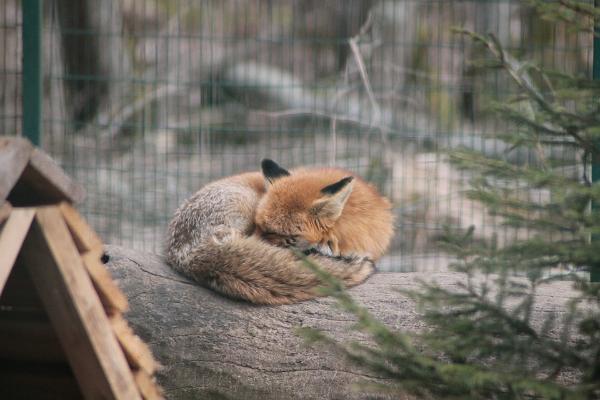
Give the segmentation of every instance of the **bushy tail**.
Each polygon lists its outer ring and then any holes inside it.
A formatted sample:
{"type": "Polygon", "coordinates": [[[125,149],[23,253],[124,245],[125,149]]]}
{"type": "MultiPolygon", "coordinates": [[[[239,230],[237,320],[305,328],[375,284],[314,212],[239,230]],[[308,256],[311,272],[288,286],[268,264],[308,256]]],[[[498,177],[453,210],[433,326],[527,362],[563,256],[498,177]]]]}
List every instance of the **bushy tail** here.
{"type": "MultiPolygon", "coordinates": [[[[236,237],[221,242],[207,241],[190,253],[185,260],[169,260],[173,267],[202,284],[230,297],[244,300],[257,304],[288,304],[318,297],[317,287],[322,285],[321,280],[289,249],[279,248],[253,237],[236,237]]],[[[353,286],[366,280],[375,270],[374,262],[365,258],[343,259],[314,254],[307,257],[333,276],[339,279],[347,286],[353,286]]]]}

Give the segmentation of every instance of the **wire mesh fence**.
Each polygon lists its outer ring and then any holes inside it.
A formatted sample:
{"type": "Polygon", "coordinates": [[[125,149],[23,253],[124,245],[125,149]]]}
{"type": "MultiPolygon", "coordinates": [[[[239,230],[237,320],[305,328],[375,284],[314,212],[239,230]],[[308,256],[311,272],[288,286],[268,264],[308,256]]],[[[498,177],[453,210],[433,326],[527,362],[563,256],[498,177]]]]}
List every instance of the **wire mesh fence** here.
{"type": "MultiPolygon", "coordinates": [[[[239,172],[257,170],[261,159],[267,156],[290,168],[302,165],[334,165],[354,171],[376,185],[395,204],[396,234],[389,256],[379,265],[383,270],[442,270],[450,260],[435,246],[435,237],[445,225],[460,227],[477,226],[479,234],[509,238],[519,233],[505,226],[463,195],[469,176],[449,165],[441,149],[464,146],[525,163],[533,155],[512,151],[491,135],[511,128],[485,110],[491,98],[505,98],[516,90],[501,73],[480,70],[471,60],[484,58],[483,52],[451,28],[458,27],[495,35],[511,52],[551,68],[589,76],[592,63],[592,36],[570,32],[566,26],[552,25],[537,17],[527,2],[503,0],[471,1],[365,0],[245,1],[223,0],[107,0],[100,3],[89,1],[48,0],[44,4],[43,57],[44,101],[42,146],[88,191],[81,210],[106,242],[160,252],[166,224],[178,203],[209,181],[239,172]]],[[[0,7],[0,113],[2,134],[19,134],[21,122],[21,1],[5,0],[0,7]]]]}

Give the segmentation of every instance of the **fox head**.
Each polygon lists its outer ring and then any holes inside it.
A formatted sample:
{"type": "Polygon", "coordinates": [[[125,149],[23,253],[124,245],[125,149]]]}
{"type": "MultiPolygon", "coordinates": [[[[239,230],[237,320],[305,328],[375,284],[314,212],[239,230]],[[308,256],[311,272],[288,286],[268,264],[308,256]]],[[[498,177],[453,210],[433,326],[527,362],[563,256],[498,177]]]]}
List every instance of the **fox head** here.
{"type": "Polygon", "coordinates": [[[328,233],[341,216],[354,187],[354,179],[351,175],[342,178],[330,176],[327,169],[301,169],[291,173],[280,166],[272,160],[264,159],[261,164],[266,190],[257,208],[255,218],[257,232],[266,240],[276,245],[287,247],[291,246],[302,249],[307,249],[327,241],[328,233]]]}

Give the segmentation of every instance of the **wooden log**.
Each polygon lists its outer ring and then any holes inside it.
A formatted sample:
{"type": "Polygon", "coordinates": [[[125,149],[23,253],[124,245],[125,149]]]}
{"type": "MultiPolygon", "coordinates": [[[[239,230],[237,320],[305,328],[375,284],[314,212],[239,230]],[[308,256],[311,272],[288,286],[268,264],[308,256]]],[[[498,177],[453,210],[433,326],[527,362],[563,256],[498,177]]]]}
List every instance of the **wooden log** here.
{"type": "MultiPolygon", "coordinates": [[[[272,115],[287,116],[298,115],[304,117],[308,115],[329,120],[335,117],[339,123],[347,122],[365,127],[364,134],[385,132],[394,132],[394,136],[407,141],[438,146],[448,149],[466,148],[482,152],[488,157],[501,159],[520,165],[540,162],[538,152],[524,146],[515,148],[505,141],[485,136],[480,133],[456,135],[439,135],[431,134],[429,118],[427,114],[383,106],[376,112],[370,107],[365,107],[365,96],[354,95],[347,85],[341,85],[337,87],[321,88],[317,91],[307,89],[308,85],[302,79],[287,71],[272,65],[253,62],[226,63],[222,71],[223,82],[227,82],[227,92],[250,109],[257,106],[257,100],[271,109],[282,110],[272,115]],[[349,92],[342,101],[338,101],[341,92],[349,92]],[[294,89],[288,90],[279,90],[283,86],[294,89]]],[[[577,163],[572,146],[555,146],[544,146],[544,151],[547,155],[570,161],[572,165],[577,163]]]]}
{"type": "MultiPolygon", "coordinates": [[[[227,299],[190,281],[171,270],[160,257],[107,245],[108,266],[129,298],[130,310],[126,316],[136,331],[151,347],[152,351],[164,368],[157,372],[158,381],[163,387],[167,398],[216,398],[217,392],[229,398],[258,399],[365,399],[368,395],[351,386],[360,379],[379,380],[377,376],[348,364],[335,352],[318,347],[308,347],[294,331],[295,327],[308,326],[318,328],[342,341],[356,340],[365,341],[365,337],[352,330],[355,320],[354,316],[340,312],[332,298],[322,298],[293,305],[270,307],[252,305],[227,299]]],[[[398,289],[416,289],[418,279],[431,280],[432,277],[444,287],[452,287],[463,275],[445,272],[436,274],[426,273],[380,273],[350,291],[354,298],[390,327],[413,332],[423,328],[423,324],[411,300],[399,293],[398,289]]],[[[564,304],[575,295],[570,282],[554,282],[538,291],[533,319],[538,326],[549,312],[556,312],[560,318],[565,309],[564,304]]],[[[382,395],[367,398],[387,398],[382,395]]]]}
{"type": "Polygon", "coordinates": [[[140,399],[131,371],[113,333],[100,301],[84,266],[59,209],[54,206],[37,208],[35,221],[24,243],[22,256],[63,347],[84,395],[88,398],[121,399],[140,399]]]}

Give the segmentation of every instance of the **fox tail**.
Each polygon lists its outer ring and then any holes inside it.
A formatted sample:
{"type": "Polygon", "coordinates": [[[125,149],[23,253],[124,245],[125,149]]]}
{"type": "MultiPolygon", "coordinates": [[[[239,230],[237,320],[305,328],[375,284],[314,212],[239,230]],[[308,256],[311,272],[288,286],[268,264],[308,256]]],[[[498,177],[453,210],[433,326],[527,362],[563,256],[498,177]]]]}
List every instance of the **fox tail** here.
{"type": "MultiPolygon", "coordinates": [[[[209,287],[229,297],[244,300],[252,303],[274,305],[295,303],[321,296],[316,289],[322,285],[322,281],[289,249],[276,247],[253,236],[236,236],[222,240],[209,240],[198,246],[186,255],[185,259],[178,260],[173,257],[168,257],[172,267],[201,284],[209,287]]],[[[340,280],[348,287],[364,282],[375,270],[374,262],[366,258],[347,258],[331,257],[312,253],[308,258],[334,277],[340,280]]]]}

